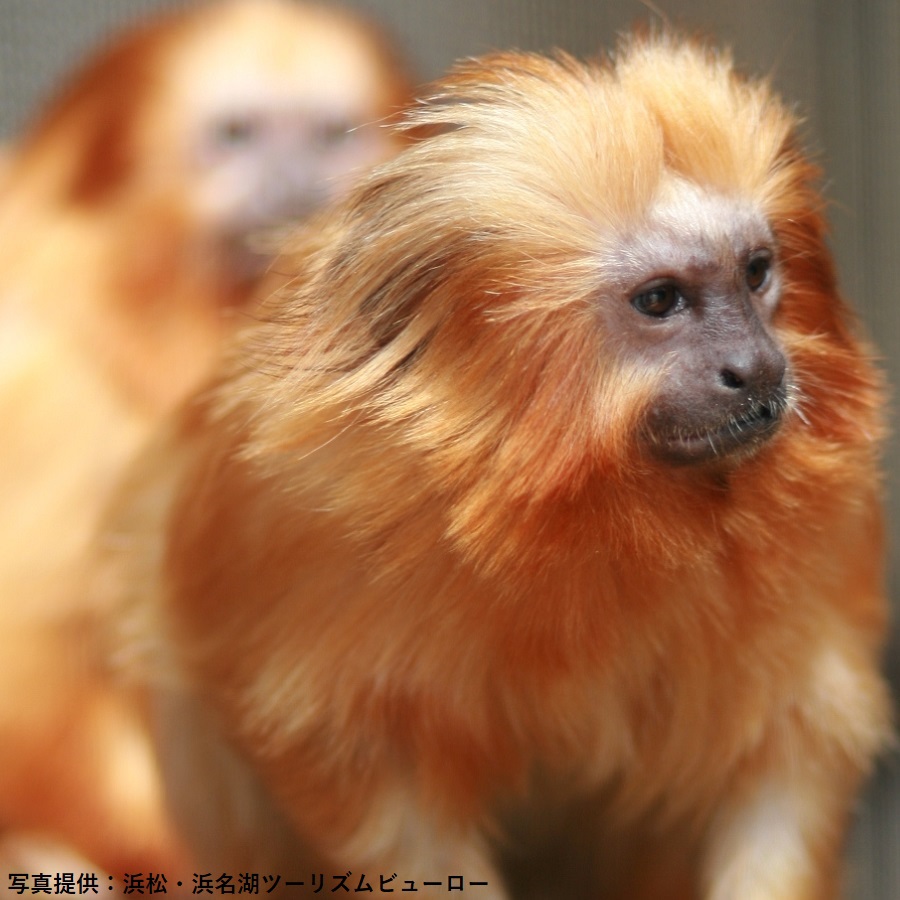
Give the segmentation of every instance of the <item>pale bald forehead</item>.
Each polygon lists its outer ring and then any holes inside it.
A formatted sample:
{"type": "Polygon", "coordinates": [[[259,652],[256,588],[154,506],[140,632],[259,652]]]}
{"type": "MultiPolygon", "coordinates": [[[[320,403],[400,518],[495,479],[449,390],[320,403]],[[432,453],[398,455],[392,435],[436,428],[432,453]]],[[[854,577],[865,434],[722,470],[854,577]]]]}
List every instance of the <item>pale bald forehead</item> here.
{"type": "Polygon", "coordinates": [[[644,217],[621,235],[604,242],[602,255],[605,271],[618,283],[640,282],[652,277],[672,276],[690,270],[701,271],[728,265],[752,251],[765,249],[774,250],[775,239],[769,223],[757,205],[745,197],[712,192],[682,178],[671,177],[663,180],[644,217]]]}
{"type": "Polygon", "coordinates": [[[264,0],[245,0],[212,9],[208,20],[198,22],[198,27],[174,49],[169,81],[181,103],[199,116],[214,115],[218,109],[253,108],[296,108],[305,104],[314,109],[331,109],[364,115],[376,111],[384,102],[385,65],[380,45],[364,26],[348,16],[322,8],[264,0]]]}

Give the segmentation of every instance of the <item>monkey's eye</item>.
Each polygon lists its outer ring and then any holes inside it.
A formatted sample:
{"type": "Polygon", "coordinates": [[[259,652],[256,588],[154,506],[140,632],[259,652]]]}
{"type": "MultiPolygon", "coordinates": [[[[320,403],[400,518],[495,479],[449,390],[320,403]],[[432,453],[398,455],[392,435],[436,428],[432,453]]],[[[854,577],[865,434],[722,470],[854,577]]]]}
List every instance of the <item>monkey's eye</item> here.
{"type": "Polygon", "coordinates": [[[747,285],[751,291],[755,292],[761,289],[767,282],[771,266],[771,262],[768,256],[760,256],[753,257],[748,263],[745,270],[745,280],[747,285]]]}
{"type": "Polygon", "coordinates": [[[353,134],[353,126],[347,119],[334,119],[332,120],[324,120],[318,123],[316,130],[316,137],[319,144],[325,147],[338,145],[348,139],[353,134]]]}
{"type": "Polygon", "coordinates": [[[659,285],[634,296],[631,301],[632,306],[639,312],[647,316],[661,318],[668,316],[684,308],[685,304],[685,299],[675,284],[668,283],[659,285]]]}
{"type": "Polygon", "coordinates": [[[246,144],[255,138],[259,125],[249,116],[230,116],[216,123],[214,127],[214,134],[216,142],[223,146],[237,146],[246,144]]]}

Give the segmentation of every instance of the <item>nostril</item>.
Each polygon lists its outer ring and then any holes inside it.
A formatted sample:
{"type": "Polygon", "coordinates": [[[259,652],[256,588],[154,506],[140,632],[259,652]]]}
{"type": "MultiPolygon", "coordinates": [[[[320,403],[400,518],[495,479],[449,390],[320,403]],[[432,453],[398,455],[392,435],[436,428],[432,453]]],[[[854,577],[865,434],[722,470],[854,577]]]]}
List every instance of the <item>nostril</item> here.
{"type": "Polygon", "coordinates": [[[720,375],[721,382],[725,387],[733,389],[739,389],[745,386],[745,379],[731,369],[726,368],[721,370],[720,375]]]}

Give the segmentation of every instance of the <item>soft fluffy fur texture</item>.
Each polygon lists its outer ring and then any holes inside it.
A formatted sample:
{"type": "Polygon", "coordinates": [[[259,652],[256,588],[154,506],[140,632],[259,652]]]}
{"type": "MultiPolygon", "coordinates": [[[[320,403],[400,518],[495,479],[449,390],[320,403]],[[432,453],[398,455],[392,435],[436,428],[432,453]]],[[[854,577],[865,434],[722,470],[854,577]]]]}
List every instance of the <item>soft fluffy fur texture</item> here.
{"type": "Polygon", "coordinates": [[[406,85],[379,36],[351,17],[323,9],[272,0],[241,0],[202,6],[143,24],[116,38],[72,78],[31,130],[11,150],[0,193],[0,467],[0,625],[5,647],[0,663],[0,829],[35,829],[70,841],[97,864],[117,872],[164,868],[171,859],[157,802],[151,760],[133,714],[97,671],[97,648],[92,639],[94,609],[78,592],[83,557],[120,470],[159,420],[209,373],[226,335],[245,314],[255,277],[240,242],[256,227],[300,213],[341,188],[338,176],[390,155],[397,140],[371,121],[389,115],[406,85]],[[346,139],[328,131],[329,143],[320,142],[321,123],[372,124],[346,139]],[[258,124],[261,134],[241,135],[241,124],[258,124]],[[274,165],[282,143],[288,167],[274,165]]]}
{"type": "Polygon", "coordinates": [[[318,221],[281,265],[298,274],[236,346],[233,360],[126,489],[115,533],[131,598],[126,624],[150,658],[173,785],[204,864],[230,869],[253,860],[304,873],[306,845],[341,872],[488,881],[477,896],[495,899],[524,888],[527,854],[558,855],[561,895],[694,896],[717,900],[819,900],[837,896],[842,838],[858,785],[889,733],[888,698],[876,665],[885,625],[878,453],[882,429],[882,386],[836,287],[812,166],[799,151],[795,120],[765,84],[741,80],[727,57],[668,37],[626,42],[609,65],[507,53],[462,65],[408,119],[433,135],[374,173],[338,211],[318,221]],[[631,272],[659,245],[658,209],[677,217],[666,237],[719,248],[733,212],[757,217],[769,230],[778,295],[767,327],[788,360],[787,408],[776,435],[744,452],[678,466],[647,451],[645,425],[671,361],[658,351],[636,352],[611,324],[633,315],[631,272]],[[680,200],[712,220],[677,219],[680,200]],[[621,852],[629,834],[654,851],[621,852]]]}

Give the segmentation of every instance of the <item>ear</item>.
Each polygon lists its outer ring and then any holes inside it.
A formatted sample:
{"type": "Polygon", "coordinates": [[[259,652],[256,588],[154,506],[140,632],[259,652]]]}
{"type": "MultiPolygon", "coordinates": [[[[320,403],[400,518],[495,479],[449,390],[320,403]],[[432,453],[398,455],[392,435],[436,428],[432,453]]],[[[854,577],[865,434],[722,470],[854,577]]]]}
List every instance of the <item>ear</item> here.
{"type": "Polygon", "coordinates": [[[71,172],[71,180],[63,189],[64,198],[73,204],[91,206],[101,204],[120,187],[136,177],[137,162],[131,145],[132,127],[140,103],[133,97],[125,97],[122,88],[112,88],[96,98],[81,113],[84,117],[79,143],[73,150],[75,158],[71,172]]]}
{"type": "Polygon", "coordinates": [[[50,105],[47,112],[27,141],[34,150],[57,141],[67,141],[70,163],[67,180],[61,187],[62,198],[71,203],[92,205],[102,203],[120,187],[135,177],[138,163],[134,142],[135,125],[156,90],[152,75],[159,54],[177,30],[178,20],[175,16],[140,26],[90,60],[82,70],[74,74],[65,88],[50,105]]]}

